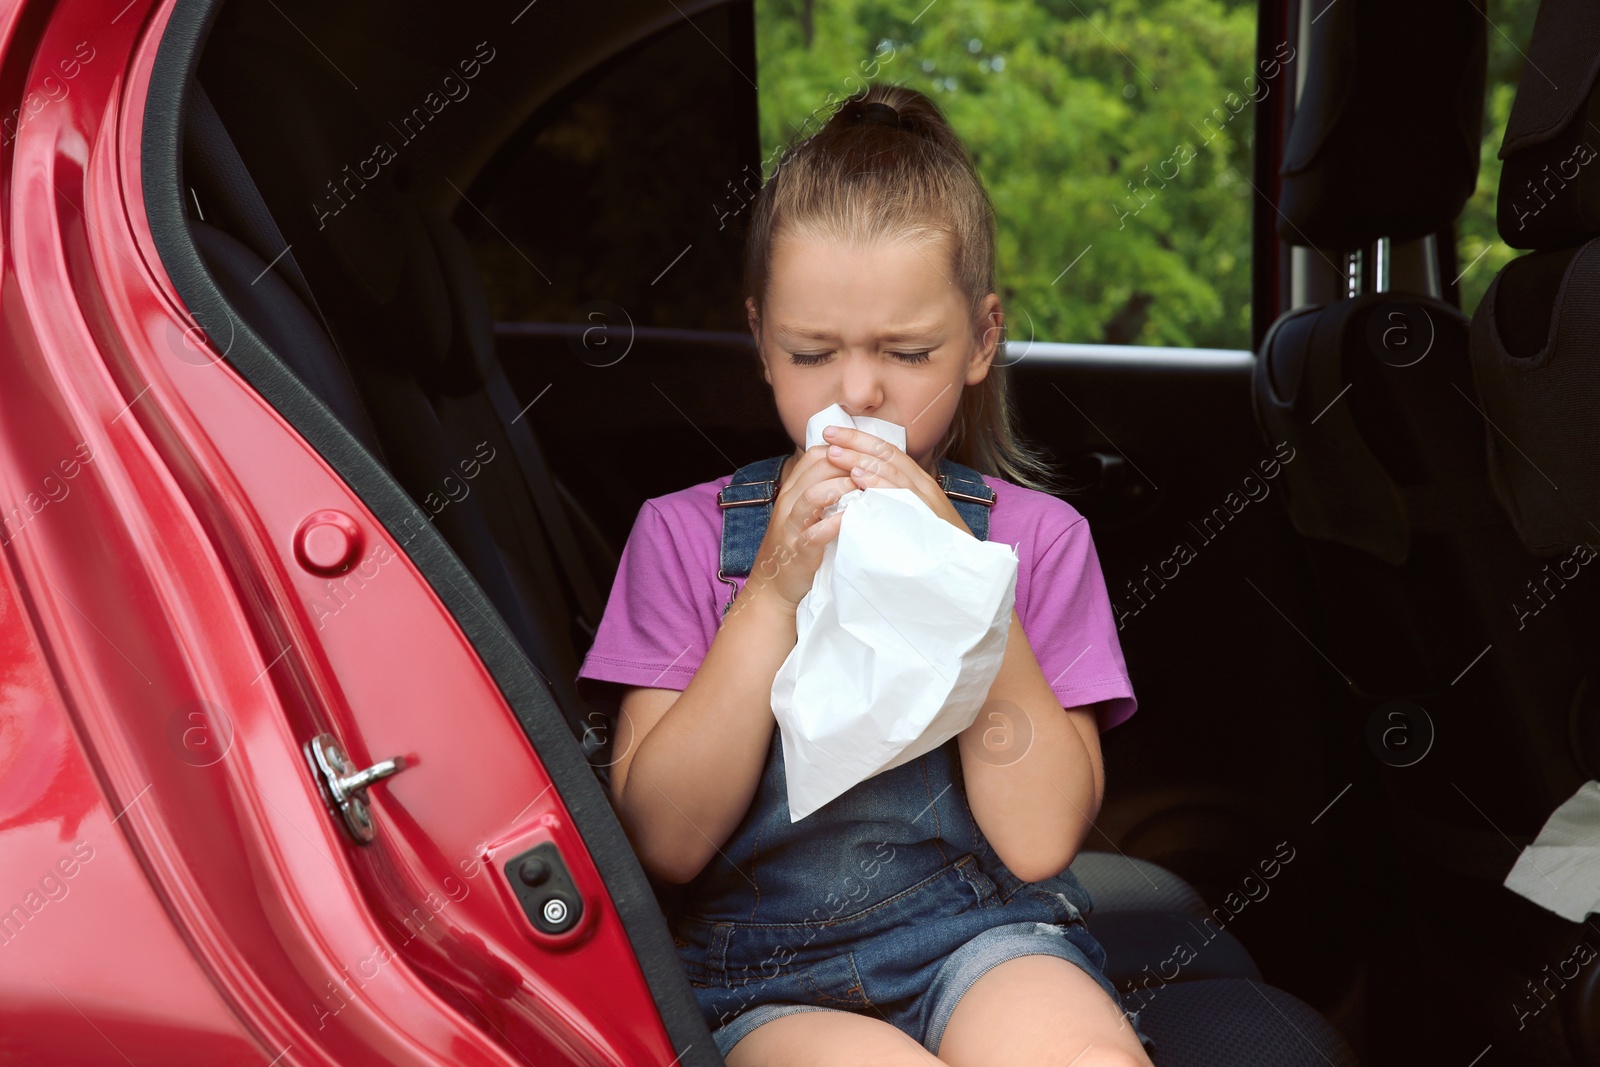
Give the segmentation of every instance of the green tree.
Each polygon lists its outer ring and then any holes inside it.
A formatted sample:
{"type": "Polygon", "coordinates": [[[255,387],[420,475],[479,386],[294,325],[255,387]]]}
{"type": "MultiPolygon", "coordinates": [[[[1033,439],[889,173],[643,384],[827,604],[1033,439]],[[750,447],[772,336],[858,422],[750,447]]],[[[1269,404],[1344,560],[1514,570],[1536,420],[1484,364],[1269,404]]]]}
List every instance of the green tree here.
{"type": "Polygon", "coordinates": [[[1270,93],[1285,91],[1295,73],[1293,49],[1285,44],[1278,54],[1286,60],[1261,69],[1255,58],[1255,10],[1250,4],[1207,0],[1049,0],[1043,3],[990,0],[963,3],[881,0],[757,0],[761,135],[769,160],[797,133],[818,127],[844,97],[863,86],[862,71],[924,91],[939,104],[973,155],[997,209],[999,285],[1014,339],[1215,347],[1246,347],[1249,342],[1250,156],[1255,106],[1270,93]]]}

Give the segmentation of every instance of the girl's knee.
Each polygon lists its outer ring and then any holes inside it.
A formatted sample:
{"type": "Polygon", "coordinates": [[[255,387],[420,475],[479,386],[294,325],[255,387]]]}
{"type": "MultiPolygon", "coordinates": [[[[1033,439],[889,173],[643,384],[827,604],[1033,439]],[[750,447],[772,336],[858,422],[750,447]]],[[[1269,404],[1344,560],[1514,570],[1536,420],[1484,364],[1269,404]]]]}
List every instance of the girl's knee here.
{"type": "Polygon", "coordinates": [[[1151,1061],[1142,1051],[1135,1053],[1120,1048],[1092,1046],[1080,1056],[1072,1061],[1072,1067],[1152,1067],[1151,1061]]]}
{"type": "Polygon", "coordinates": [[[849,1011],[802,1011],[779,1017],[757,1027],[731,1049],[725,1059],[730,1067],[925,1067],[942,1067],[941,1062],[901,1030],[881,1019],[849,1011]]]}

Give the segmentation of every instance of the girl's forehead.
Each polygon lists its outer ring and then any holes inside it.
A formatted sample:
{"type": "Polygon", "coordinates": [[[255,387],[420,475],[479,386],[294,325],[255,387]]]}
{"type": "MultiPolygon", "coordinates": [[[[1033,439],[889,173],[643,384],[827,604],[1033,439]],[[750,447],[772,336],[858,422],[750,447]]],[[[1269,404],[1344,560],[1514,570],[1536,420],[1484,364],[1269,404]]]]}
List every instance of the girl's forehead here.
{"type": "Polygon", "coordinates": [[[853,239],[838,235],[807,232],[784,234],[775,239],[772,247],[771,262],[775,267],[779,264],[795,265],[823,261],[848,261],[915,260],[931,264],[940,263],[950,255],[949,242],[940,234],[904,234],[865,239],[853,239]]]}
{"type": "Polygon", "coordinates": [[[767,298],[773,308],[784,312],[779,319],[815,317],[828,314],[874,312],[873,318],[886,317],[900,323],[946,317],[961,298],[952,282],[949,267],[938,248],[908,241],[884,241],[868,244],[813,238],[796,238],[774,252],[767,298]]]}

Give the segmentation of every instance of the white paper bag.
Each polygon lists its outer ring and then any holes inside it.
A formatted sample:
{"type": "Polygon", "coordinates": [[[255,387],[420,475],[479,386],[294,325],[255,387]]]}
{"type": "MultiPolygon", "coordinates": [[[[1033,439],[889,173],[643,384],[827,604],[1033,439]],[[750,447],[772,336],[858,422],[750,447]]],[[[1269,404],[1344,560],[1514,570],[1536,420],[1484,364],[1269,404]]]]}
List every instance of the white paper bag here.
{"type": "MultiPolygon", "coordinates": [[[[935,514],[912,490],[895,487],[851,490],[824,513],[845,512],[838,537],[826,547],[811,590],[797,607],[797,642],[775,676],[770,696],[783,747],[791,822],[797,821],[867,778],[917,758],[955,736],[974,721],[1002,664],[1014,600],[1018,561],[1012,546],[975,539],[935,514]]],[[[880,420],[850,417],[836,404],[808,420],[807,448],[822,442],[821,431],[827,425],[855,426],[904,448],[904,428],[880,420]]]]}
{"type": "Polygon", "coordinates": [[[1504,886],[1570,921],[1583,923],[1590,913],[1600,912],[1600,781],[1591,780],[1584,783],[1568,800],[1555,809],[1532,843],[1523,850],[1504,881],[1504,886]]]}

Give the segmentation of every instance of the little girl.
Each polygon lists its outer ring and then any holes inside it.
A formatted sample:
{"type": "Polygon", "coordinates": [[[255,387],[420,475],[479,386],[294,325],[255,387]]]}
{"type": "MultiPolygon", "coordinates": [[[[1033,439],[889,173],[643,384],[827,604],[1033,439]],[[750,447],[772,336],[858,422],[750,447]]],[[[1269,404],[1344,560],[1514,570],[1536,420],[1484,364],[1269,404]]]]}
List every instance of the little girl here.
{"type": "Polygon", "coordinates": [[[746,309],[766,382],[795,451],[644,503],[625,547],[606,611],[578,678],[622,686],[610,789],[619,818],[651,879],[680,888],[669,919],[688,979],[720,1051],[732,1067],[829,1064],[1148,1065],[1152,1041],[1117,1001],[1102,948],[1082,922],[1093,903],[1068,866],[1091,828],[1104,792],[1098,734],[1136,711],[1090,529],[1073,507],[1044,490],[1049,469],[1016,438],[1008,408],[990,200],[963,146],[931,99],[903,86],[871,85],[846,101],[822,130],[790,147],[753,206],[745,264],[746,309]],[[769,700],[775,674],[796,641],[796,612],[844,515],[821,516],[845,492],[874,487],[909,488],[939,517],[974,537],[1015,545],[1020,565],[1005,657],[983,710],[967,730],[921,757],[867,779],[798,822],[790,822],[782,750],[769,700]],[[826,445],[804,449],[807,419],[832,404],[907,427],[905,450],[859,429],[833,428],[826,445]]]}

